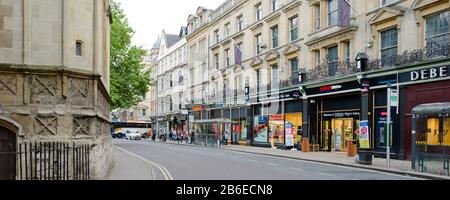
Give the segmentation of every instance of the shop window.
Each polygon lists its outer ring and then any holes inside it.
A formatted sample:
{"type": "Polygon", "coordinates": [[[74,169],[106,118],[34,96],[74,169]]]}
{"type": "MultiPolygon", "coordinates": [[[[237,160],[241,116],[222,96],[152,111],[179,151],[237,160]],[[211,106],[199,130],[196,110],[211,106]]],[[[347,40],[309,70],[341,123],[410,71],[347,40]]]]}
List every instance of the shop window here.
{"type": "Polygon", "coordinates": [[[270,81],[271,81],[271,89],[274,90],[279,89],[279,69],[277,65],[273,65],[272,68],[272,77],[270,81]]]}

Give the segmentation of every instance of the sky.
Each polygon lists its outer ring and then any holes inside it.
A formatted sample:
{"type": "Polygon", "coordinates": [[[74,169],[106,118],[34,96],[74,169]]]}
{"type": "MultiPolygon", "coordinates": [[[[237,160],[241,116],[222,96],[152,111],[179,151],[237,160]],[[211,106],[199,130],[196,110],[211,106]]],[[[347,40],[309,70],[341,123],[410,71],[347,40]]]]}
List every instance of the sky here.
{"type": "Polygon", "coordinates": [[[198,7],[202,6],[209,9],[215,9],[222,4],[226,0],[114,0],[121,3],[121,6],[125,13],[129,21],[129,23],[135,32],[133,39],[133,44],[149,49],[158,38],[160,35],[163,29],[168,33],[173,34],[179,34],[181,26],[187,26],[187,19],[190,14],[195,14],[198,7]]]}

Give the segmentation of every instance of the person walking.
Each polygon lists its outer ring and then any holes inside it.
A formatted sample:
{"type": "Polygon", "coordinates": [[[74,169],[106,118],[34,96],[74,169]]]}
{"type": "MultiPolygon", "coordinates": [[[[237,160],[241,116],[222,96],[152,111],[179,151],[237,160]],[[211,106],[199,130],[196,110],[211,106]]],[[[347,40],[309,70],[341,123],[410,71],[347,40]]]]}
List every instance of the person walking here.
{"type": "Polygon", "coordinates": [[[332,152],[332,146],[333,138],[332,140],[333,136],[333,133],[331,128],[327,130],[328,134],[328,152],[332,152]]]}
{"type": "Polygon", "coordinates": [[[194,144],[195,142],[195,130],[192,130],[191,135],[191,139],[190,144],[194,144]]]}

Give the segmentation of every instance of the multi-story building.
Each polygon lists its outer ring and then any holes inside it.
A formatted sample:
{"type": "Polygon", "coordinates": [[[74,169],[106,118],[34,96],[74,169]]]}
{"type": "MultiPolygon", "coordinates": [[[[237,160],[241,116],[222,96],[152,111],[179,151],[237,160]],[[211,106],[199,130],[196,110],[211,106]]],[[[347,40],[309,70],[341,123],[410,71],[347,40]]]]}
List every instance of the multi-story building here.
{"type": "Polygon", "coordinates": [[[152,82],[149,89],[149,115],[152,122],[152,129],[155,129],[156,125],[157,108],[158,104],[157,105],[158,93],[158,75],[157,73],[158,67],[159,47],[160,49],[161,40],[159,37],[158,39],[153,45],[151,50],[150,51],[150,60],[149,65],[151,68],[151,78],[152,82]]]}
{"type": "MultiPolygon", "coordinates": [[[[346,151],[348,141],[360,140],[358,132],[361,124],[369,124],[370,133],[369,146],[360,147],[373,149],[377,156],[385,156],[386,140],[387,86],[392,85],[399,90],[400,104],[394,113],[391,147],[392,157],[403,159],[411,157],[411,116],[413,107],[422,103],[449,102],[449,82],[449,10],[450,4],[448,0],[308,0],[229,0],[206,16],[207,22],[201,28],[190,32],[187,43],[194,45],[200,38],[207,37],[209,54],[207,64],[208,78],[205,83],[208,87],[208,101],[201,106],[190,107],[196,121],[207,119],[216,125],[212,129],[217,135],[227,132],[234,141],[247,141],[249,145],[271,146],[270,132],[274,136],[276,144],[297,143],[303,139],[325,151],[346,151]],[[193,37],[201,32],[203,37],[193,37]],[[248,93],[243,92],[248,85],[248,93]]],[[[190,27],[195,23],[196,16],[190,16],[190,27]]],[[[196,57],[195,48],[190,49],[189,56],[196,57]]],[[[428,136],[434,138],[442,134],[428,136]]],[[[446,142],[450,136],[444,136],[446,142]]]]}
{"type": "Polygon", "coordinates": [[[158,97],[157,118],[157,125],[156,129],[163,133],[172,130],[172,131],[179,130],[185,130],[187,126],[186,122],[187,114],[184,110],[185,106],[184,99],[186,94],[188,81],[189,81],[187,71],[187,52],[184,27],[179,35],[166,34],[163,30],[161,37],[160,50],[159,50],[157,75],[158,85],[157,93],[158,97]]]}
{"type": "MultiPolygon", "coordinates": [[[[46,146],[43,151],[31,150],[30,143],[36,149],[36,144],[52,142],[55,150],[55,142],[70,144],[86,144],[90,146],[88,164],[82,166],[90,172],[90,179],[105,179],[112,162],[112,144],[110,124],[109,61],[109,35],[111,19],[109,1],[41,0],[39,1],[0,1],[0,139],[2,161],[0,165],[1,179],[5,179],[3,171],[8,173],[6,179],[20,178],[34,180],[39,176],[29,167],[24,169],[25,163],[50,163],[50,157],[41,158],[48,155],[46,146]],[[18,157],[25,151],[30,153],[30,158],[18,157]],[[4,155],[11,152],[17,153],[5,159],[4,155]],[[29,150],[22,149],[27,143],[29,150]],[[33,157],[30,152],[36,152],[33,157]],[[36,157],[40,152],[40,159],[36,157]],[[27,174],[21,173],[27,170],[27,174]]],[[[62,161],[53,156],[51,163],[52,167],[43,166],[32,168],[41,172],[56,173],[56,168],[62,169],[62,161]]],[[[76,172],[70,172],[75,163],[68,165],[69,161],[76,160],[75,155],[68,155],[66,165],[66,179],[75,179],[76,172]]],[[[48,175],[47,179],[56,179],[56,177],[48,175]]]]}
{"type": "MultiPolygon", "coordinates": [[[[210,61],[208,58],[209,53],[208,48],[210,44],[209,42],[208,27],[213,11],[200,6],[196,13],[189,15],[187,22],[188,22],[187,29],[188,33],[186,37],[187,41],[188,55],[188,71],[189,79],[187,95],[187,109],[203,110],[200,112],[196,112],[197,116],[194,117],[198,120],[204,119],[208,119],[206,110],[202,108],[207,105],[209,93],[209,71],[210,61]]],[[[193,119],[189,119],[189,129],[193,130],[193,119]]]]}

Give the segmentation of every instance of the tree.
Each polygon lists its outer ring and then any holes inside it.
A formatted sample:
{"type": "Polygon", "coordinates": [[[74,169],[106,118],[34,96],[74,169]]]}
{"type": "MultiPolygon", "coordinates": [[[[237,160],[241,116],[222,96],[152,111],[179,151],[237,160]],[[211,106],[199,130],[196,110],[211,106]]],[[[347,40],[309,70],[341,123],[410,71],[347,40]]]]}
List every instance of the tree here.
{"type": "Polygon", "coordinates": [[[146,94],[149,90],[151,80],[150,75],[150,70],[145,69],[143,62],[145,54],[147,56],[147,51],[140,47],[131,44],[131,39],[134,33],[133,29],[129,26],[128,21],[119,3],[112,1],[111,7],[111,11],[113,22],[111,26],[111,41],[110,45],[111,51],[110,65],[111,69],[111,96],[112,100],[111,105],[112,109],[122,108],[127,109],[138,104],[144,100],[146,94]]]}

